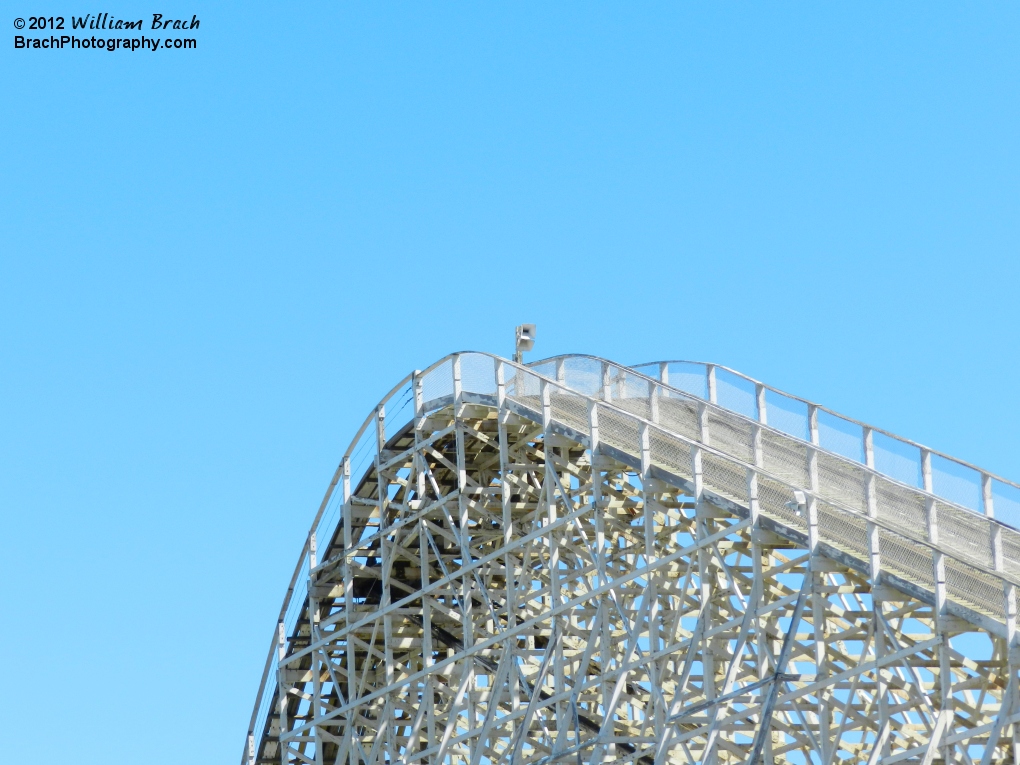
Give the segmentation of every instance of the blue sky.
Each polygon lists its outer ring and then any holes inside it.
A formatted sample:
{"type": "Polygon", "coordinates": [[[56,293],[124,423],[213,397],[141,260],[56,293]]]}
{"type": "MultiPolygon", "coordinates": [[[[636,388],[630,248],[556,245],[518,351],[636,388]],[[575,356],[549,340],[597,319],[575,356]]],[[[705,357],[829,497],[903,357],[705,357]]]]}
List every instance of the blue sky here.
{"type": "Polygon", "coordinates": [[[1020,201],[1020,10],[1008,3],[305,3],[112,3],[94,8],[4,2],[4,102],[0,119],[0,593],[4,615],[1,711],[15,746],[39,752],[37,737],[59,738],[79,763],[236,762],[279,603],[310,520],[343,450],[370,407],[403,375],[457,349],[511,353],[514,324],[538,323],[535,357],[583,351],[630,363],[669,358],[711,360],[1019,480],[1020,400],[1017,390],[1020,201]],[[13,18],[91,12],[127,18],[200,16],[194,51],[14,51],[13,18]]]}

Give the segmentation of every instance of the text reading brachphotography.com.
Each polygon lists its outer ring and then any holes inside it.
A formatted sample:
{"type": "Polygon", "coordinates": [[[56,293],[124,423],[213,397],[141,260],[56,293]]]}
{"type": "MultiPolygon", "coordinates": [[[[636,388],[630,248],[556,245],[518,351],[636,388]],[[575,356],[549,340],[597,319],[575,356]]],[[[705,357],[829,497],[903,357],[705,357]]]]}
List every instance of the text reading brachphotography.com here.
{"type": "Polygon", "coordinates": [[[194,13],[190,19],[168,18],[160,13],[151,13],[151,19],[122,19],[104,12],[95,14],[60,16],[31,16],[27,18],[14,18],[15,29],[38,33],[34,35],[15,34],[14,49],[35,50],[86,50],[125,51],[190,50],[197,49],[197,38],[165,37],[151,33],[172,30],[199,30],[201,21],[194,13]],[[126,36],[127,32],[144,33],[138,36],[126,36]]]}

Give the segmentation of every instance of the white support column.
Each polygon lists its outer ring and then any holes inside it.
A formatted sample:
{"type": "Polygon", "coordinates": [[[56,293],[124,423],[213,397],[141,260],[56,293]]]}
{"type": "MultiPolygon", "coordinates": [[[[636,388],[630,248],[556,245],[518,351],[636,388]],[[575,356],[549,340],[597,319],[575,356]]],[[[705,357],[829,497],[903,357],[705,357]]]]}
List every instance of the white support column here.
{"type": "MultiPolygon", "coordinates": [[[[602,489],[602,477],[598,407],[595,401],[590,401],[588,407],[588,415],[590,435],[590,450],[592,485],[592,498],[595,524],[596,562],[600,585],[609,581],[607,566],[607,544],[605,528],[605,510],[602,489]]],[[[598,627],[600,631],[600,667],[608,668],[612,659],[612,629],[608,608],[602,607],[600,611],[601,615],[598,627]]],[[[603,675],[600,680],[600,699],[610,699],[610,684],[603,675]]]]}
{"type": "MultiPolygon", "coordinates": [[[[1009,703],[1014,714],[1018,711],[1018,691],[1017,687],[1020,682],[1020,645],[1017,628],[1017,587],[1010,582],[1003,580],[1003,611],[1006,630],[1005,643],[1009,676],[1006,690],[1013,689],[1011,698],[1003,697],[1003,705],[1009,703]]],[[[1004,556],[1001,525],[993,521],[989,523],[990,531],[990,543],[994,569],[998,572],[1004,572],[1004,556]]],[[[987,518],[994,519],[995,515],[993,486],[991,475],[982,472],[981,479],[982,511],[987,518]]],[[[1020,724],[1012,723],[1011,740],[1014,761],[1020,761],[1020,724]]]]}
{"type": "MultiPolygon", "coordinates": [[[[941,616],[945,614],[946,594],[946,579],[944,555],[937,550],[933,550],[933,571],[936,593],[937,614],[941,616]]],[[[929,496],[925,500],[925,511],[928,541],[933,545],[939,545],[937,507],[933,497],[929,496]]],[[[933,490],[931,463],[931,451],[922,448],[921,455],[921,461],[923,488],[926,493],[931,494],[933,490]]]]}
{"type": "MultiPolygon", "coordinates": [[[[507,426],[508,411],[506,407],[505,364],[500,360],[496,362],[498,439],[499,443],[501,504],[504,548],[510,545],[514,537],[514,524],[512,508],[512,489],[509,475],[511,462],[507,426]]],[[[507,630],[513,630],[517,623],[517,569],[515,556],[510,552],[506,552],[503,557],[506,597],[507,630]]],[[[517,712],[521,706],[520,684],[515,674],[510,674],[509,681],[511,712],[517,712]]],[[[518,660],[517,642],[512,639],[509,643],[509,654],[508,659],[516,668],[518,660]]],[[[511,734],[513,729],[507,729],[507,735],[511,734]]]]}
{"type": "Polygon", "coordinates": [[[551,417],[551,388],[549,384],[545,379],[541,381],[540,393],[542,412],[542,423],[543,429],[547,434],[550,433],[551,417]]]}
{"type": "MultiPolygon", "coordinates": [[[[709,633],[714,625],[713,586],[715,579],[711,550],[702,544],[697,551],[697,558],[700,602],[705,604],[702,622],[703,635],[709,633]]],[[[699,540],[710,536],[709,521],[709,508],[704,498],[703,453],[700,447],[692,447],[692,469],[696,506],[695,538],[699,540]]],[[[716,683],[716,666],[711,639],[706,638],[702,644],[703,691],[707,703],[714,702],[718,694],[716,683]]],[[[703,765],[715,765],[717,756],[714,750],[703,765]]],[[[707,428],[703,425],[707,441],[707,428]]]]}
{"type": "MultiPolygon", "coordinates": [[[[384,452],[387,438],[385,423],[385,406],[381,404],[377,407],[375,420],[376,432],[375,477],[376,475],[379,521],[379,544],[381,587],[382,588],[380,606],[385,612],[382,618],[383,632],[384,673],[386,686],[391,687],[395,680],[393,618],[389,613],[392,597],[391,571],[392,567],[392,543],[390,536],[389,483],[382,466],[386,459],[384,452]]],[[[397,710],[391,694],[385,696],[384,718],[379,721],[384,726],[384,733],[387,746],[393,751],[397,710]]]]}
{"type": "MultiPolygon", "coordinates": [[[[645,565],[651,567],[657,559],[657,550],[655,528],[655,508],[656,502],[653,491],[649,489],[651,481],[650,425],[642,423],[639,430],[639,448],[641,464],[642,498],[644,514],[644,531],[645,565]]],[[[660,574],[654,573],[646,578],[646,596],[651,605],[648,616],[649,650],[653,654],[661,649],[662,624],[658,596],[660,574]]],[[[662,694],[653,694],[652,700],[655,736],[660,741],[665,734],[665,719],[666,711],[660,702],[662,694]]],[[[653,660],[648,664],[649,682],[652,688],[660,689],[659,670],[659,661],[653,660]]]]}
{"type": "Polygon", "coordinates": [[[995,518],[994,507],[992,480],[991,476],[986,473],[981,473],[982,511],[986,517],[995,518]]]}
{"type": "Polygon", "coordinates": [[[454,401],[455,413],[459,417],[459,409],[462,403],[462,391],[461,362],[461,356],[458,354],[453,357],[451,365],[452,383],[454,401]]]}
{"type": "MultiPolygon", "coordinates": [[[[357,697],[356,668],[355,652],[352,646],[353,635],[350,631],[351,625],[357,621],[354,604],[353,581],[353,568],[355,561],[353,546],[351,476],[350,457],[346,455],[343,459],[342,480],[344,503],[342,514],[344,547],[343,551],[344,561],[343,573],[344,581],[344,618],[348,631],[345,641],[345,653],[347,661],[347,703],[352,703],[357,697]]],[[[348,732],[352,729],[357,712],[353,710],[347,716],[347,724],[348,732]]]]}
{"type": "MultiPolygon", "coordinates": [[[[764,603],[761,590],[765,560],[761,542],[763,534],[760,523],[760,507],[758,491],[758,471],[750,468],[747,472],[747,486],[749,513],[752,522],[751,537],[751,546],[754,583],[758,590],[753,601],[760,604],[764,603]]],[[[768,671],[768,664],[766,657],[770,648],[767,631],[756,628],[756,638],[758,662],[757,671],[759,681],[764,680],[768,671]]],[[[763,455],[762,428],[756,423],[752,428],[752,437],[753,459],[756,467],[762,467],[764,463],[763,455]]],[[[758,413],[759,422],[763,421],[765,410],[763,404],[764,388],[758,384],[757,396],[759,400],[758,413]]],[[[771,761],[771,735],[766,740],[764,754],[766,763],[771,761]]]]}
{"type": "MultiPolygon", "coordinates": [[[[757,423],[751,426],[753,458],[755,466],[759,468],[764,467],[763,427],[761,426],[767,424],[767,415],[765,403],[765,389],[761,384],[757,384],[756,392],[757,423]]],[[[757,473],[755,473],[755,482],[757,485],[757,473]]]]}
{"type": "MultiPolygon", "coordinates": [[[[461,355],[454,355],[452,364],[457,472],[457,501],[459,530],[457,534],[459,541],[461,566],[467,566],[473,559],[471,548],[470,522],[467,492],[467,469],[466,465],[464,424],[462,420],[464,407],[461,371],[461,355]]],[[[462,642],[465,650],[473,646],[475,641],[474,630],[474,607],[472,593],[472,579],[468,576],[461,576],[459,597],[462,623],[462,642]]],[[[475,663],[471,660],[465,660],[460,668],[467,676],[466,683],[467,691],[464,696],[464,701],[467,719],[471,728],[476,724],[475,705],[477,694],[475,690],[475,663]]]]}
{"type": "MultiPolygon", "coordinates": [[[[315,719],[323,713],[322,696],[322,685],[323,663],[321,650],[314,650],[311,655],[311,667],[313,691],[312,696],[311,719],[315,719]]],[[[309,605],[310,639],[313,644],[321,639],[320,624],[320,610],[319,601],[315,594],[315,589],[312,585],[312,579],[309,575],[308,585],[309,605]]],[[[322,747],[323,741],[319,725],[313,725],[313,732],[315,747],[315,765],[325,765],[322,753],[322,747]]],[[[310,534],[309,547],[309,563],[310,571],[316,567],[316,535],[314,531],[310,534]]]]}
{"type": "MultiPolygon", "coordinates": [[[[558,608],[561,604],[561,575],[559,570],[560,552],[560,535],[553,527],[557,519],[556,477],[558,473],[553,454],[553,443],[556,439],[551,429],[551,401],[552,387],[549,382],[542,380],[540,389],[541,397],[543,436],[543,446],[545,457],[545,469],[543,485],[543,496],[547,511],[546,524],[550,527],[547,536],[549,548],[549,567],[551,608],[558,608]]],[[[558,640],[554,646],[551,636],[546,651],[553,651],[554,694],[558,696],[563,693],[565,683],[562,650],[562,640],[558,640]]],[[[556,707],[556,719],[565,719],[565,702],[557,702],[556,707]]],[[[550,628],[555,635],[555,620],[550,622],[550,628]]]]}
{"type": "MultiPolygon", "coordinates": [[[[286,654],[286,647],[287,641],[285,624],[282,619],[278,622],[277,635],[277,676],[279,728],[281,738],[289,729],[287,714],[287,695],[286,670],[283,665],[286,654]]],[[[290,759],[287,753],[287,747],[281,739],[279,749],[280,765],[288,765],[290,759]]]]}
{"type": "Polygon", "coordinates": [[[865,486],[867,513],[869,520],[867,524],[867,531],[869,550],[870,575],[873,588],[879,584],[881,570],[880,561],[880,552],[879,529],[873,520],[878,518],[876,477],[874,472],[873,430],[866,427],[864,431],[864,448],[865,464],[868,469],[865,486]]]}
{"type": "MultiPolygon", "coordinates": [[[[935,601],[934,616],[936,634],[941,640],[937,650],[939,665],[939,709],[941,713],[950,713],[953,709],[952,689],[953,681],[951,659],[951,652],[947,627],[947,609],[946,565],[944,556],[937,548],[933,553],[933,573],[935,589],[935,601]]],[[[939,532],[937,507],[935,499],[928,495],[925,499],[925,509],[928,539],[934,546],[939,544],[939,532]]],[[[921,465],[923,489],[930,495],[933,491],[933,482],[930,450],[921,449],[921,465]]],[[[943,759],[951,757],[952,747],[942,744],[943,759]]]]}
{"type": "MultiPolygon", "coordinates": [[[[1005,580],[1003,584],[1004,604],[1004,611],[1007,633],[1007,646],[1011,647],[1016,639],[1016,611],[1017,607],[1016,586],[1005,580]]],[[[990,522],[990,544],[994,569],[997,573],[1005,571],[1002,535],[1002,528],[997,522],[990,522]]],[[[992,479],[990,475],[982,472],[982,509],[986,517],[994,519],[995,515],[992,479]]]]}
{"type": "Polygon", "coordinates": [[[703,499],[704,486],[703,477],[703,456],[701,448],[695,446],[691,448],[692,468],[692,474],[694,486],[694,498],[696,503],[702,503],[703,499]]]}
{"type": "MultiPolygon", "coordinates": [[[[993,520],[989,524],[989,541],[994,570],[998,572],[1004,571],[1002,532],[1001,526],[993,520]]],[[[982,510],[985,516],[994,520],[994,501],[991,476],[983,472],[981,476],[982,500],[982,510]]],[[[1008,589],[1012,586],[1008,583],[1004,583],[1004,597],[1009,598],[1008,589]]]]}
{"type": "MultiPolygon", "coordinates": [[[[412,385],[414,401],[414,437],[415,447],[413,461],[415,484],[415,495],[420,507],[426,503],[426,488],[425,461],[421,452],[422,440],[422,430],[425,422],[423,378],[420,372],[416,371],[412,379],[412,385]]],[[[425,672],[434,664],[434,649],[432,633],[432,610],[430,597],[424,594],[421,599],[422,639],[422,667],[425,672]]],[[[427,538],[427,528],[426,519],[422,515],[417,522],[417,528],[419,552],[420,586],[423,590],[429,586],[431,579],[430,573],[431,569],[430,554],[427,538]]],[[[434,676],[429,672],[422,684],[422,701],[425,711],[426,742],[436,741],[434,690],[434,676]]],[[[434,755],[427,760],[430,765],[434,762],[434,755]]]]}
{"type": "Polygon", "coordinates": [[[758,492],[758,471],[753,469],[747,469],[747,492],[749,512],[753,528],[758,529],[760,526],[760,508],[758,492]]]}
{"type": "Polygon", "coordinates": [[[717,403],[717,393],[716,370],[716,366],[712,364],[706,364],[706,381],[708,400],[713,404],[717,403]]]}
{"type": "MultiPolygon", "coordinates": [[[[308,614],[309,614],[310,639],[313,644],[321,639],[319,620],[320,612],[319,601],[315,594],[312,581],[311,572],[317,565],[317,536],[314,530],[310,534],[308,543],[309,559],[309,574],[307,587],[309,602],[308,614]]],[[[323,671],[322,652],[318,650],[314,650],[311,655],[312,693],[311,719],[315,719],[322,714],[322,684],[321,680],[323,671]]],[[[313,732],[315,747],[315,765],[324,765],[322,754],[322,738],[320,729],[318,725],[313,725],[313,732]]]]}
{"type": "MultiPolygon", "coordinates": [[[[816,673],[816,682],[822,682],[827,676],[824,588],[827,584],[824,567],[817,564],[814,559],[818,554],[819,533],[817,497],[819,490],[818,447],[820,442],[819,435],[817,406],[808,404],[808,425],[810,445],[807,449],[807,468],[810,492],[807,498],[809,548],[812,554],[812,564],[807,575],[811,578],[810,590],[814,636],[814,654],[816,673]]],[[[824,690],[818,693],[817,711],[819,726],[819,745],[822,750],[817,753],[824,764],[830,761],[829,749],[831,745],[829,729],[831,714],[824,690]]]]}
{"type": "Polygon", "coordinates": [[[817,418],[817,407],[809,404],[808,411],[808,421],[810,440],[811,445],[807,447],[807,469],[810,493],[807,498],[807,507],[809,548],[813,556],[817,552],[818,536],[817,496],[819,489],[818,464],[817,448],[819,441],[817,418]]]}
{"type": "MultiPolygon", "coordinates": [[[[866,496],[868,515],[867,527],[873,614],[871,627],[873,631],[876,661],[880,667],[886,654],[887,639],[881,626],[883,607],[881,583],[882,575],[879,526],[873,521],[878,518],[878,505],[874,455],[873,432],[871,428],[865,427],[863,432],[865,463],[869,470],[866,475],[866,496]]],[[[888,696],[888,685],[889,669],[876,668],[877,688],[879,715],[876,728],[878,733],[883,734],[880,741],[881,745],[880,758],[888,756],[890,747],[888,734],[890,723],[888,696]]]]}
{"type": "MultiPolygon", "coordinates": [[[[1007,661],[1009,675],[1007,683],[1007,689],[1012,687],[1012,696],[1004,695],[1003,703],[1010,703],[1014,715],[1020,708],[1020,687],[1020,641],[1017,628],[1018,606],[1017,587],[1007,582],[1004,586],[1005,598],[1005,609],[1007,661]]],[[[1015,762],[1020,762],[1020,724],[1013,722],[1012,727],[1012,751],[1015,762]]]]}

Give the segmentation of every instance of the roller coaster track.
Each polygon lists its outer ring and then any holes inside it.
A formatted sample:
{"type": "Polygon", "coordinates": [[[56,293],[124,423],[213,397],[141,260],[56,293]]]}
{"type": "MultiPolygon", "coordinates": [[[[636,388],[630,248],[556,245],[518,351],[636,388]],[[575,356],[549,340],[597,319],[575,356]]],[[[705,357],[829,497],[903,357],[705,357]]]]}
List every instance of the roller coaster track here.
{"type": "Polygon", "coordinates": [[[1020,577],[1020,486],[710,363],[665,362],[630,368],[589,356],[565,356],[526,366],[482,353],[458,353],[402,380],[369,415],[347,450],[316,515],[287,591],[252,715],[242,763],[540,765],[562,760],[590,763],[853,763],[1016,762],[1019,728],[1016,588],[1020,577]]]}

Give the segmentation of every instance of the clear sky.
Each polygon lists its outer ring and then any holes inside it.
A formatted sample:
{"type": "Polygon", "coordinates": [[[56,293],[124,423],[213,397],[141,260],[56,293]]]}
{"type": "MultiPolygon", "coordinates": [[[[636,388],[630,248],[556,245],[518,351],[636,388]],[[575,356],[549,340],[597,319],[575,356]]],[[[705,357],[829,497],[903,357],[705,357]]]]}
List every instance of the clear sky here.
{"type": "Polygon", "coordinates": [[[538,323],[536,353],[589,352],[630,364],[664,358],[711,360],[1020,480],[1020,396],[1017,391],[1020,170],[1020,11],[1015,3],[740,3],[418,2],[78,4],[1,0],[3,98],[0,121],[0,645],[0,710],[11,751],[49,763],[236,763],[280,601],[309,522],[353,431],[382,394],[406,373],[462,348],[511,354],[514,324],[538,323]],[[158,34],[198,39],[196,50],[14,50],[15,17],[96,13],[151,23],[152,13],[202,21],[198,30],[158,34]]]}

